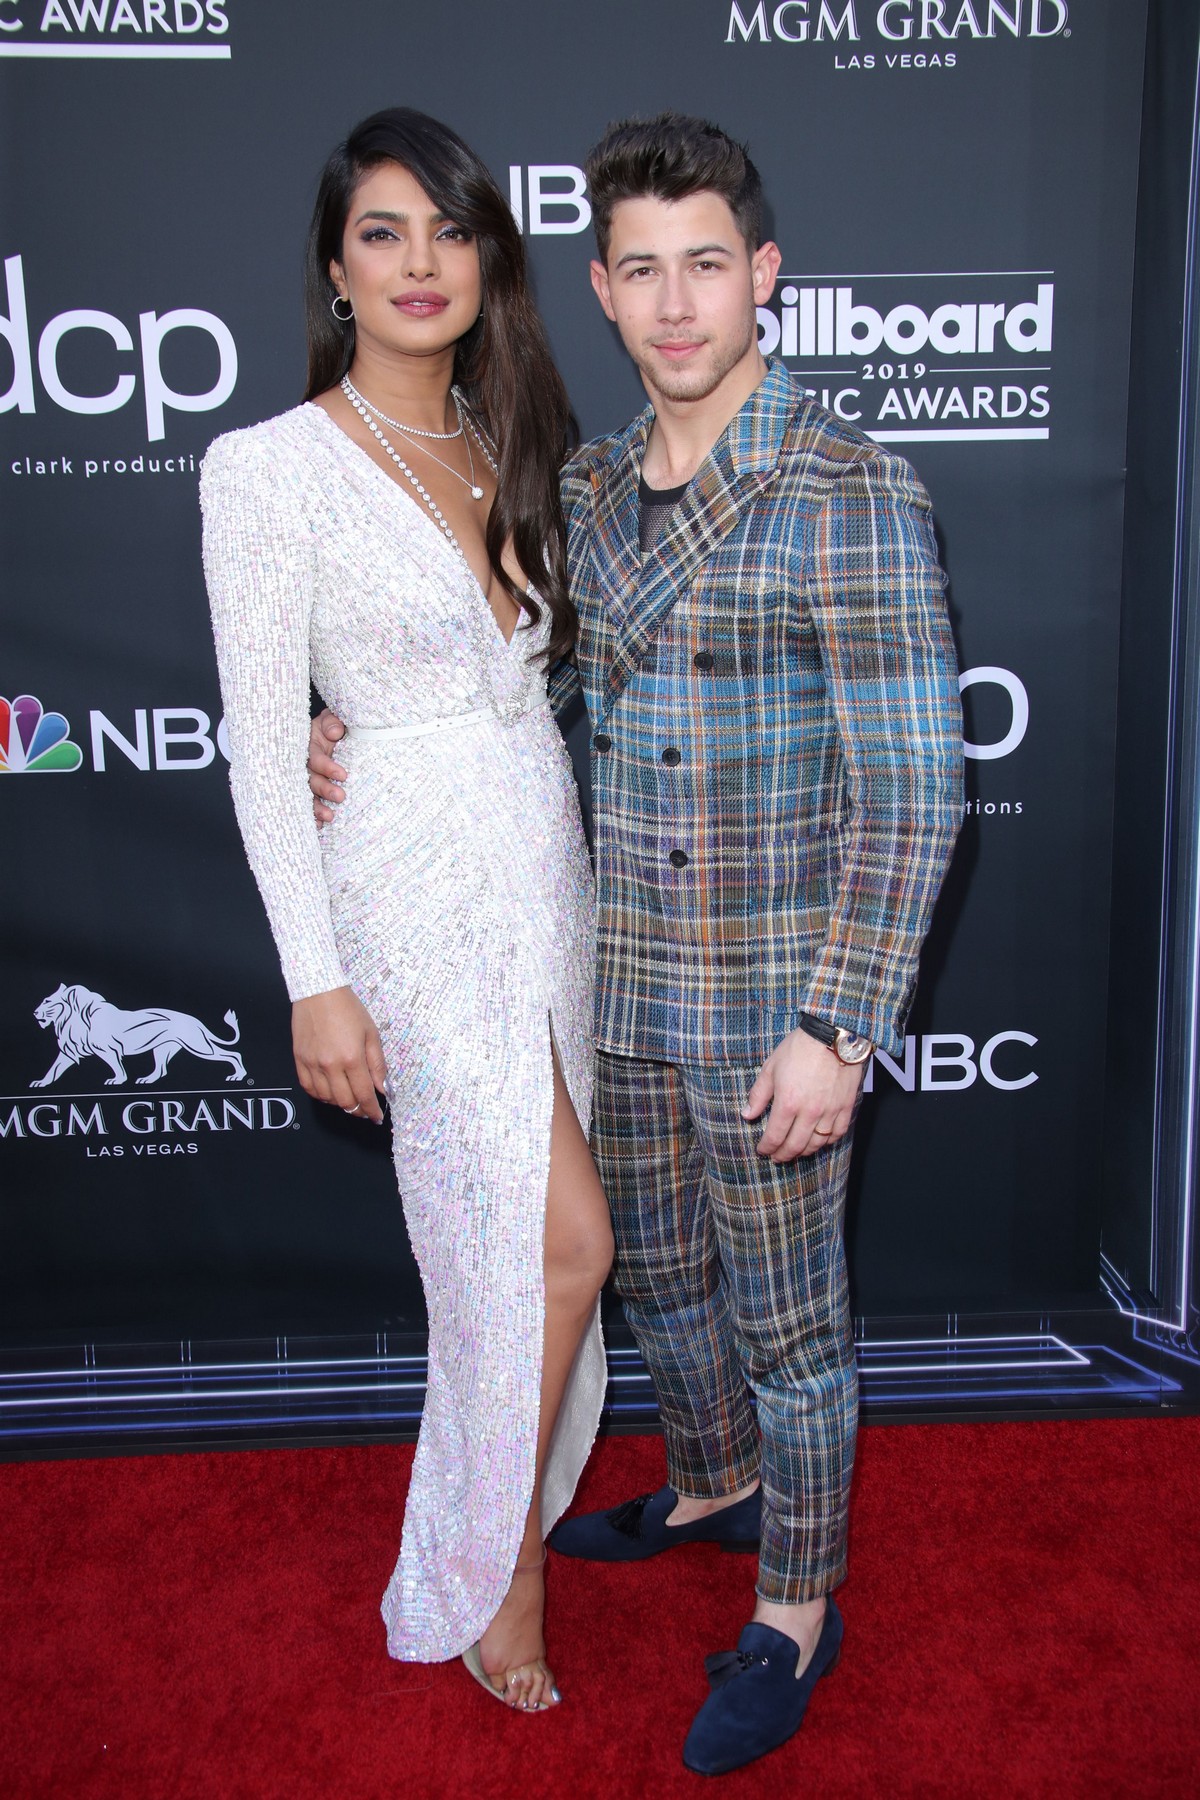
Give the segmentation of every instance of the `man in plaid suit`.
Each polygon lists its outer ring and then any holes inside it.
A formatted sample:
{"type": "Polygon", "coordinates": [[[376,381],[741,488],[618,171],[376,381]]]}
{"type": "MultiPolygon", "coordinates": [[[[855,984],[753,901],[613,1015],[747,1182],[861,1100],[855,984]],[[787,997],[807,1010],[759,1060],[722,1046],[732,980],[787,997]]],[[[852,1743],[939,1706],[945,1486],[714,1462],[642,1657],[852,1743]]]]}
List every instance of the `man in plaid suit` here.
{"type": "MultiPolygon", "coordinates": [[[[577,664],[552,675],[556,705],[581,684],[591,724],[598,913],[597,1080],[592,1144],[614,1218],[616,1286],[656,1389],[666,1444],[669,1484],[608,1511],[566,1519],[550,1538],[563,1554],[631,1562],[698,1540],[759,1552],[755,1611],[734,1652],[708,1659],[712,1691],[686,1737],[684,1762],[706,1774],[731,1770],[782,1743],[800,1724],[815,1682],[838,1658],[843,1627],[831,1593],[842,1577],[858,1397],[841,1226],[853,1120],[871,1048],[900,1054],[919,952],[961,817],[961,726],[956,669],[927,497],[909,466],[818,405],[757,347],[755,308],[770,298],[781,255],[760,237],[760,180],[744,150],[710,124],[670,114],[613,128],[587,161],[599,253],[592,285],[640,370],[651,405],[624,430],[584,446],[563,473],[569,561],[580,624],[577,664]]],[[[337,800],[336,770],[314,730],[313,790],[337,800]]]]}
{"type": "Polygon", "coordinates": [[[781,257],[759,238],[759,179],[744,151],[713,126],[671,116],[614,127],[587,160],[599,252],[592,285],[640,370],[651,406],[622,431],[584,446],[563,476],[572,589],[580,614],[578,668],[592,729],[598,904],[597,1084],[593,1144],[615,1224],[615,1283],[655,1386],[666,1438],[669,1484],[657,1494],[560,1524],[550,1543],[566,1554],[630,1561],[697,1538],[760,1547],[756,1611],[734,1654],[709,1660],[713,1691],[689,1731],[684,1760],[699,1772],[723,1772],[773,1748],[799,1725],[811,1689],[839,1652],[842,1626],[830,1592],[842,1578],[858,1397],[841,1230],[852,1121],[870,1048],[899,1054],[922,941],[961,818],[962,740],[956,665],[927,498],[909,466],[824,410],[757,350],[755,307],[769,299],[781,257]]]}

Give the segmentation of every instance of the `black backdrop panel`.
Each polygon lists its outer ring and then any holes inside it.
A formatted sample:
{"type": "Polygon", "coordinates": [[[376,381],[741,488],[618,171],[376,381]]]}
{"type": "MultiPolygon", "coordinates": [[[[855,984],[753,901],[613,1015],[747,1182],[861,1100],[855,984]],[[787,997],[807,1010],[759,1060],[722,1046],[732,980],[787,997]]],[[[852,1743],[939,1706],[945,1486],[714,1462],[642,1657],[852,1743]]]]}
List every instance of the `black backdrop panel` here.
{"type": "Polygon", "coordinates": [[[196,465],[214,434],[293,405],[303,376],[298,267],[317,170],[338,135],[375,106],[404,101],[446,118],[480,150],[524,217],[544,314],[585,435],[619,425],[644,399],[587,286],[590,245],[577,168],[610,117],[671,106],[711,114],[749,143],[763,173],[786,275],[761,320],[762,340],[843,413],[911,457],[935,497],[966,684],[970,813],[930,946],[905,1058],[877,1066],[863,1124],[852,1235],[857,1310],[868,1315],[1091,1303],[1097,1295],[1099,1165],[1128,344],[1145,7],[1127,0],[730,6],[725,0],[502,8],[461,0],[422,10],[363,0],[183,6],[147,28],[142,10],[17,2],[1,21],[7,169],[0,248],[7,263],[0,436],[6,578],[0,690],[18,709],[1,714],[8,875],[0,1069],[0,1315],[5,1343],[419,1329],[423,1312],[383,1140],[307,1103],[294,1085],[283,985],[231,816],[199,551],[196,465]],[[136,1048],[145,1009],[178,1012],[164,1068],[136,1048]]]}

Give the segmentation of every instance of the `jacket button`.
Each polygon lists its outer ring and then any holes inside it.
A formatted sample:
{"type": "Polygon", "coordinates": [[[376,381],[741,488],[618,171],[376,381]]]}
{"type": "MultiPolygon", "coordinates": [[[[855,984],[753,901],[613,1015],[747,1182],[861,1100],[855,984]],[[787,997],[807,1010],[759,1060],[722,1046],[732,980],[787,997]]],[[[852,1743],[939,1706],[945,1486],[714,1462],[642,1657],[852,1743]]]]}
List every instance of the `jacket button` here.
{"type": "Polygon", "coordinates": [[[612,738],[606,734],[599,733],[594,736],[593,743],[596,750],[601,753],[608,752],[612,746],[612,738]]]}
{"type": "Polygon", "coordinates": [[[715,659],[712,653],[708,651],[698,651],[693,658],[694,667],[699,670],[706,671],[713,669],[715,659]]]}
{"type": "Polygon", "coordinates": [[[688,865],[689,859],[686,853],[679,849],[673,849],[669,854],[669,860],[674,867],[681,869],[688,865]]]}
{"type": "Polygon", "coordinates": [[[678,766],[682,760],[680,751],[676,748],[671,747],[664,750],[661,757],[662,763],[670,767],[678,766]]]}

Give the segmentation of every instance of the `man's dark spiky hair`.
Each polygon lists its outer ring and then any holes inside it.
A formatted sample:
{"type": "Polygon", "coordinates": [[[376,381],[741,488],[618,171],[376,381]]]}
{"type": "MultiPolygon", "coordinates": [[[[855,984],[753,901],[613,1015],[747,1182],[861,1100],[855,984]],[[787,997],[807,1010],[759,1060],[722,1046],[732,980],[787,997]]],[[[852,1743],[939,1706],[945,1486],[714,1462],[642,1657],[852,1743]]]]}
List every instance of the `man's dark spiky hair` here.
{"type": "Polygon", "coordinates": [[[623,200],[647,198],[675,201],[702,192],[714,192],[726,201],[751,254],[761,242],[762,189],[760,177],[746,150],[712,122],[669,111],[647,120],[631,119],[612,124],[586,158],[585,169],[599,256],[606,262],[614,208],[623,200]]]}

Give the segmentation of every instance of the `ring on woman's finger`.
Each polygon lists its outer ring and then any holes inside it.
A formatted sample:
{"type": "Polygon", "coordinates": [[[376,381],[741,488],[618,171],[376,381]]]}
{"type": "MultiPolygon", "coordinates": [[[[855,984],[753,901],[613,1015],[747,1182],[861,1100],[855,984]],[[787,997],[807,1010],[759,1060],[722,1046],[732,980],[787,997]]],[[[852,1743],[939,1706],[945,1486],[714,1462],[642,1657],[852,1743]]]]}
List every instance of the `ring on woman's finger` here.
{"type": "Polygon", "coordinates": [[[358,1113],[361,1109],[361,1103],[357,1103],[352,1108],[342,1108],[343,1112],[349,1115],[358,1113]]]}
{"type": "Polygon", "coordinates": [[[823,1137],[833,1135],[833,1128],[829,1128],[827,1131],[813,1125],[812,1130],[815,1135],[819,1135],[823,1137]]]}

